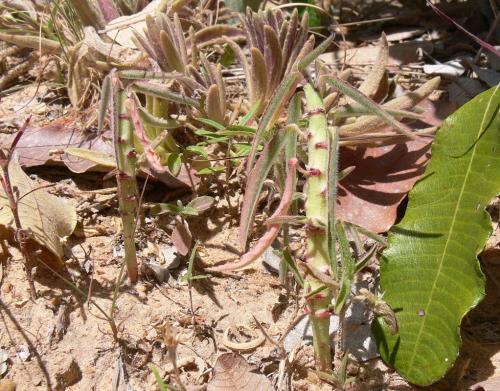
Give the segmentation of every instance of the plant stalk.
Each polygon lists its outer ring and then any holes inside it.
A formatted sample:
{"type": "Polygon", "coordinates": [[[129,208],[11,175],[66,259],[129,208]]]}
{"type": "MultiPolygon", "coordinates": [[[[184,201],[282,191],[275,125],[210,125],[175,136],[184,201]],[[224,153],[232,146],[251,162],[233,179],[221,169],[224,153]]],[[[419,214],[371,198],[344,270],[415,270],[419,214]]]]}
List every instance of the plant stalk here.
{"type": "MultiPolygon", "coordinates": [[[[306,85],[304,89],[309,120],[308,136],[308,155],[306,201],[305,205],[306,215],[309,221],[306,226],[307,232],[307,264],[311,269],[316,270],[329,276],[333,274],[329,257],[328,238],[328,195],[329,137],[327,127],[327,122],[323,102],[311,85],[306,85]]],[[[331,290],[322,290],[306,299],[313,332],[314,349],[317,365],[321,371],[330,371],[332,367],[331,343],[329,333],[329,328],[331,312],[329,308],[332,298],[331,290]]],[[[325,285],[311,274],[307,274],[305,282],[305,295],[320,288],[325,285]]]]}
{"type": "Polygon", "coordinates": [[[119,203],[119,209],[122,220],[125,252],[125,261],[130,281],[134,284],[138,279],[138,270],[135,243],[135,222],[138,206],[137,188],[135,171],[136,171],[137,154],[134,146],[133,127],[125,106],[125,102],[127,98],[125,91],[118,78],[113,78],[113,83],[115,87],[112,96],[113,101],[111,106],[113,111],[112,120],[117,168],[117,172],[116,176],[117,180],[119,203]]]}

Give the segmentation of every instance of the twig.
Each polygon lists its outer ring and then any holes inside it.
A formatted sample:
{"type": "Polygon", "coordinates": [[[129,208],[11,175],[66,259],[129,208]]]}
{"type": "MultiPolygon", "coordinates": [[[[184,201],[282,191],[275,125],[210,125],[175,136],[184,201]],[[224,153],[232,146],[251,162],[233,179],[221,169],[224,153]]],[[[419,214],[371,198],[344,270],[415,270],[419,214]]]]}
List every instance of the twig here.
{"type": "Polygon", "coordinates": [[[24,230],[20,219],[18,207],[20,198],[14,194],[15,190],[12,186],[9,170],[9,166],[12,159],[13,153],[17,145],[28,126],[31,119],[30,115],[25,121],[23,125],[15,136],[13,141],[8,151],[0,150],[0,167],[2,171],[2,176],[0,179],[1,184],[9,202],[9,206],[12,213],[15,225],[15,231],[14,236],[19,245],[22,254],[24,259],[25,269],[29,285],[31,300],[37,300],[37,294],[31,272],[32,265],[30,252],[27,245],[28,237],[24,230]]]}
{"type": "Polygon", "coordinates": [[[476,36],[460,25],[442,11],[428,0],[426,0],[428,6],[430,6],[433,11],[443,19],[452,24],[467,35],[478,44],[482,47],[488,50],[494,54],[500,57],[500,52],[493,47],[493,46],[486,42],[482,40],[476,36]]]}
{"type": "Polygon", "coordinates": [[[11,83],[16,79],[21,76],[29,70],[36,61],[38,59],[38,55],[34,52],[32,52],[26,61],[18,65],[6,72],[7,73],[0,78],[0,91],[2,91],[11,83]]]}

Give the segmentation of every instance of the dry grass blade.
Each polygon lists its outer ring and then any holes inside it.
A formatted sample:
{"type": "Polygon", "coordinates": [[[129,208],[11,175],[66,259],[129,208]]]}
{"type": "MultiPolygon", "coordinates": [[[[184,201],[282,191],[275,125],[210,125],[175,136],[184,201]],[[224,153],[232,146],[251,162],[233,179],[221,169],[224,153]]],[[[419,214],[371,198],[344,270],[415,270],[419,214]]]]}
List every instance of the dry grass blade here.
{"type": "Polygon", "coordinates": [[[36,36],[26,35],[12,34],[0,32],[0,40],[14,44],[23,47],[31,48],[36,49],[41,49],[42,52],[49,54],[60,54],[62,50],[60,43],[54,40],[36,36]]]}

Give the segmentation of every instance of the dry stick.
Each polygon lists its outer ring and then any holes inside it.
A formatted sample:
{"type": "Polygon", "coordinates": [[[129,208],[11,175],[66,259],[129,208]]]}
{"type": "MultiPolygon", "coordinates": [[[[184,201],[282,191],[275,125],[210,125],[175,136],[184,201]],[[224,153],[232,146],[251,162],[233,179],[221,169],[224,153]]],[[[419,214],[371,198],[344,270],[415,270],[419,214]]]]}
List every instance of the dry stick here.
{"type": "Polygon", "coordinates": [[[24,230],[19,216],[19,212],[18,208],[19,204],[19,198],[16,199],[10,178],[9,167],[15,149],[17,145],[28,126],[31,118],[31,116],[29,116],[17,133],[7,153],[0,149],[0,166],[2,171],[1,184],[8,199],[10,208],[12,213],[16,228],[15,231],[15,238],[18,243],[24,259],[25,269],[29,285],[31,300],[37,300],[37,294],[31,272],[32,264],[31,256],[28,247],[27,248],[28,236],[24,230]]]}
{"type": "Polygon", "coordinates": [[[36,61],[38,59],[38,55],[36,53],[32,53],[25,62],[19,64],[10,70],[5,73],[0,79],[0,91],[2,91],[13,81],[28,71],[36,61]]]}

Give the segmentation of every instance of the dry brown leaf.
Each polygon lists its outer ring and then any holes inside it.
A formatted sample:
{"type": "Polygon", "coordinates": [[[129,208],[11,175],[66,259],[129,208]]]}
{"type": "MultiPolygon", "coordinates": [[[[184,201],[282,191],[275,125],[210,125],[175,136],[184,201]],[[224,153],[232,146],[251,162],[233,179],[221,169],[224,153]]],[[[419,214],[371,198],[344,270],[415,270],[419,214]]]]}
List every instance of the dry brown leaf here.
{"type": "MultiPolygon", "coordinates": [[[[389,59],[388,66],[397,66],[419,61],[419,48],[429,54],[433,51],[433,44],[430,42],[421,41],[423,42],[407,42],[393,45],[389,47],[389,59]]],[[[374,64],[378,58],[379,50],[378,46],[370,46],[368,47],[364,47],[348,49],[346,51],[346,64],[353,66],[374,64]]],[[[343,63],[344,59],[344,50],[337,50],[339,51],[325,53],[319,56],[321,60],[327,63],[343,63]]]]}
{"type": "MultiPolygon", "coordinates": [[[[77,222],[76,208],[66,201],[48,193],[43,189],[38,189],[39,186],[26,175],[17,162],[11,161],[9,168],[10,177],[13,188],[17,188],[19,202],[18,210],[21,223],[29,238],[54,255],[57,261],[51,263],[61,266],[63,258],[62,240],[72,234],[77,222]]],[[[10,232],[14,226],[13,217],[8,200],[3,189],[0,189],[0,226],[10,232]]]]}
{"type": "MultiPolygon", "coordinates": [[[[16,147],[16,152],[19,157],[20,164],[24,167],[32,167],[46,165],[57,165],[63,163],[72,171],[76,173],[82,173],[88,171],[109,171],[109,164],[96,164],[96,160],[101,159],[106,163],[106,155],[114,160],[114,150],[109,132],[100,135],[83,132],[75,127],[55,122],[49,125],[39,128],[28,128],[16,147]],[[77,154],[64,153],[67,148],[79,148],[89,150],[89,155],[96,151],[94,158],[85,160],[85,152],[81,151],[77,154]]],[[[191,173],[191,177],[183,165],[178,176],[174,176],[169,172],[158,172],[147,167],[141,167],[141,171],[152,176],[172,189],[176,188],[191,187],[192,182],[196,187],[200,180],[195,174],[194,168],[191,173]]],[[[14,138],[7,138],[3,145],[9,146],[14,138]]],[[[196,170],[205,166],[197,164],[196,170]]]]}
{"type": "MultiPolygon", "coordinates": [[[[85,133],[72,126],[68,126],[62,123],[55,123],[39,128],[28,128],[16,147],[16,153],[18,154],[20,164],[25,167],[31,167],[44,165],[50,162],[58,162],[62,161],[70,170],[76,173],[81,173],[97,166],[94,162],[74,156],[70,156],[63,153],[65,148],[72,147],[82,148],[104,153],[114,156],[114,150],[111,141],[102,136],[98,137],[94,134],[85,133]]],[[[10,145],[11,140],[6,140],[5,145],[10,145]]]]}
{"type": "Polygon", "coordinates": [[[263,374],[252,372],[252,368],[245,358],[238,354],[234,353],[224,353],[218,357],[214,367],[214,375],[207,387],[207,391],[269,391],[273,390],[271,383],[263,374]]]}
{"type": "Polygon", "coordinates": [[[408,192],[423,173],[429,158],[431,137],[422,138],[402,144],[369,148],[341,148],[340,155],[340,170],[350,166],[355,166],[354,170],[343,180],[339,182],[337,214],[340,219],[359,225],[374,232],[386,232],[394,223],[396,219],[398,206],[408,192]]]}

